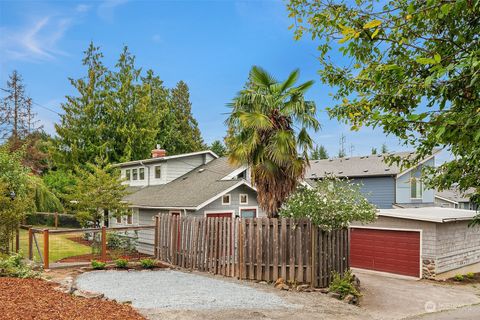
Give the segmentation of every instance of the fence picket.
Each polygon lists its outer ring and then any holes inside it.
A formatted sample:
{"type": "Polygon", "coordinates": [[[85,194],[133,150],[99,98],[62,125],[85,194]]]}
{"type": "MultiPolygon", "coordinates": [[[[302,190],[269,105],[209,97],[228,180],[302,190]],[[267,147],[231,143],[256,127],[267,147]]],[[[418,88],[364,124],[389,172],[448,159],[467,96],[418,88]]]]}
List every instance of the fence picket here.
{"type": "Polygon", "coordinates": [[[166,214],[161,214],[155,217],[156,223],[154,254],[161,260],[185,268],[244,279],[274,281],[281,277],[288,281],[300,283],[308,283],[314,286],[326,287],[330,283],[333,271],[343,273],[348,268],[349,234],[347,229],[324,231],[315,226],[308,220],[298,220],[287,218],[256,218],[250,219],[215,217],[208,218],[202,217],[174,216],[166,214]]]}

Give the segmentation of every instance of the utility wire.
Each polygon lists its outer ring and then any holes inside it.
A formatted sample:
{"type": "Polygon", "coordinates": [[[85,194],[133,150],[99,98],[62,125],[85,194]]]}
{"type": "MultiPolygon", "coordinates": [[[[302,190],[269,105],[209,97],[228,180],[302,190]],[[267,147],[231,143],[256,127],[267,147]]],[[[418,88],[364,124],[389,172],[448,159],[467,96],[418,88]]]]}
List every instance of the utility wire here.
{"type": "MultiPolygon", "coordinates": [[[[61,114],[54,110],[48,107],[42,105],[32,100],[31,99],[32,104],[33,104],[44,109],[54,113],[60,116],[61,116],[61,114]]],[[[6,89],[2,88],[0,88],[0,90],[1,90],[5,92],[10,93],[10,91],[6,89]]]]}

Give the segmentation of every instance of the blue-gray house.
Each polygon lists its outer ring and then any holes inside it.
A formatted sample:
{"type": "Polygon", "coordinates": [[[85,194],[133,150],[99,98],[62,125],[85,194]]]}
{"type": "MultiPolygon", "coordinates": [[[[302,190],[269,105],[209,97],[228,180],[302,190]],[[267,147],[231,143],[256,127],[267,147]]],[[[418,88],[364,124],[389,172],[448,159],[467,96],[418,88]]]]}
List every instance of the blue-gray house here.
{"type": "MultiPolygon", "coordinates": [[[[318,180],[328,175],[333,175],[339,177],[344,177],[361,184],[361,190],[369,201],[374,204],[380,209],[386,209],[396,207],[412,207],[433,206],[435,202],[435,193],[433,189],[426,188],[422,182],[421,175],[422,168],[425,166],[434,166],[435,156],[437,152],[421,161],[418,166],[402,170],[400,166],[386,164],[385,159],[388,155],[384,154],[354,157],[348,157],[310,161],[310,167],[307,171],[305,178],[307,183],[312,185],[318,180]]],[[[393,154],[402,158],[412,157],[415,153],[407,152],[393,154]]]]}

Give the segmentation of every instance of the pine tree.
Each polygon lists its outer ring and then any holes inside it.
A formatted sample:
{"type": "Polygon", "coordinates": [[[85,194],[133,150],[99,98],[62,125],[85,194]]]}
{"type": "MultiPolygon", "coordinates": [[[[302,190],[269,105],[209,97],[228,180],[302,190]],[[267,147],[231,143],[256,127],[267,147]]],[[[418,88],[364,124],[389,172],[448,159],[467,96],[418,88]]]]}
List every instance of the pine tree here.
{"type": "Polygon", "coordinates": [[[197,122],[191,112],[191,106],[189,89],[186,83],[182,81],[177,83],[175,88],[171,90],[171,95],[170,100],[172,111],[175,116],[176,130],[179,135],[182,139],[177,141],[171,148],[172,150],[166,149],[170,152],[175,153],[180,153],[198,151],[204,148],[204,144],[197,122]]]}
{"type": "Polygon", "coordinates": [[[37,125],[38,121],[35,119],[36,115],[32,109],[32,99],[26,95],[22,76],[15,70],[14,70],[7,81],[5,92],[6,96],[2,98],[0,106],[0,138],[5,139],[21,140],[26,138],[30,134],[40,129],[37,125]]]}
{"type": "Polygon", "coordinates": [[[372,155],[376,155],[377,153],[377,148],[373,147],[372,146],[371,153],[372,155]]]}
{"type": "Polygon", "coordinates": [[[320,146],[316,146],[312,151],[310,155],[310,159],[314,160],[327,159],[329,158],[326,148],[322,145],[318,145],[320,146]]]}
{"type": "Polygon", "coordinates": [[[219,140],[216,140],[212,142],[213,143],[209,146],[209,150],[213,151],[216,154],[220,157],[221,157],[227,154],[227,149],[223,143],[219,140]]]}
{"type": "Polygon", "coordinates": [[[387,146],[386,143],[383,143],[381,146],[381,153],[384,154],[388,153],[389,151],[387,146]]]}

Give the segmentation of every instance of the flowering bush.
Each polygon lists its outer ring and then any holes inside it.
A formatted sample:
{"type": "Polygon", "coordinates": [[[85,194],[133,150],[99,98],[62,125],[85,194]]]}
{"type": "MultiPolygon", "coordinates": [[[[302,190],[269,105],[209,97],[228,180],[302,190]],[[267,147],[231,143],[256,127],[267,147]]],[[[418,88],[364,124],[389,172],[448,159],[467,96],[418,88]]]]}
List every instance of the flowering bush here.
{"type": "Polygon", "coordinates": [[[292,194],[282,206],[279,214],[284,217],[299,218],[306,218],[311,219],[314,224],[327,231],[347,227],[351,221],[370,222],[376,218],[376,207],[365,198],[360,191],[360,186],[349,181],[340,179],[335,177],[328,177],[318,182],[315,188],[311,189],[304,187],[299,188],[294,194],[292,194]]]}

